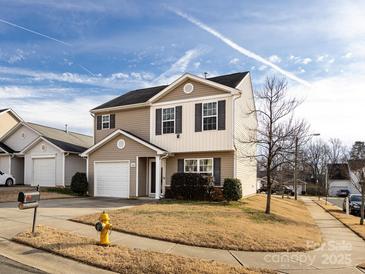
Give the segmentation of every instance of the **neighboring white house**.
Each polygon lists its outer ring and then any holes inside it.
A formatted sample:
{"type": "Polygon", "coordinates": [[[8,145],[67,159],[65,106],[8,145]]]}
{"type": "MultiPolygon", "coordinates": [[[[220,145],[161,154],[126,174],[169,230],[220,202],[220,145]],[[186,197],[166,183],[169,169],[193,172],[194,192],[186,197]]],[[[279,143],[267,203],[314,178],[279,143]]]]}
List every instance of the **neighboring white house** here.
{"type": "Polygon", "coordinates": [[[15,178],[17,184],[21,184],[47,186],[51,187],[58,186],[66,186],[70,184],[72,176],[77,172],[86,172],[86,160],[78,156],[93,144],[93,138],[90,136],[31,123],[24,122],[22,121],[6,133],[0,140],[0,170],[12,174],[15,178]]]}
{"type": "Polygon", "coordinates": [[[344,189],[348,190],[351,194],[359,193],[358,188],[357,190],[356,185],[351,179],[351,172],[347,163],[342,163],[344,164],[332,164],[328,165],[328,192],[329,196],[336,196],[337,192],[340,190],[344,189]]]}

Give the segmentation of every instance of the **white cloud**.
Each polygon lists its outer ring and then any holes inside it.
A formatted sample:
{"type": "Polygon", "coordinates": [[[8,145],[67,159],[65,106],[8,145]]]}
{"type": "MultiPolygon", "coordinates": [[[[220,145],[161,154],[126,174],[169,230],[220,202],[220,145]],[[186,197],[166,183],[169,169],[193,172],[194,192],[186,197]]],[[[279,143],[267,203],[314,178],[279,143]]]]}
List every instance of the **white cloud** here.
{"type": "Polygon", "coordinates": [[[347,59],[352,57],[353,55],[353,53],[351,52],[347,52],[346,54],[341,57],[346,58],[347,58],[347,59]]]}
{"type": "Polygon", "coordinates": [[[302,64],[306,64],[304,65],[311,63],[312,61],[312,59],[307,57],[308,58],[304,58],[302,61],[302,64]]]}
{"type": "Polygon", "coordinates": [[[277,55],[271,55],[269,58],[269,60],[273,63],[279,63],[283,60],[277,55]]]}
{"type": "Polygon", "coordinates": [[[295,96],[301,98],[305,98],[304,102],[299,108],[297,114],[307,120],[311,125],[312,132],[320,132],[324,138],[336,137],[341,139],[349,145],[356,140],[363,140],[365,135],[365,128],[361,126],[363,114],[363,103],[365,100],[365,94],[362,89],[365,85],[365,81],[361,75],[351,75],[349,74],[313,81],[313,88],[308,88],[298,85],[290,89],[290,93],[295,96]]]}
{"type": "Polygon", "coordinates": [[[233,65],[237,65],[240,61],[239,58],[234,58],[230,60],[229,63],[229,64],[233,65]]]}
{"type": "Polygon", "coordinates": [[[171,65],[169,69],[157,77],[153,82],[155,84],[165,84],[170,83],[177,79],[179,77],[184,73],[186,72],[188,67],[192,61],[202,54],[203,50],[198,48],[194,48],[196,49],[191,49],[185,52],[183,56],[179,58],[176,62],[171,65]]]}
{"type": "Polygon", "coordinates": [[[17,49],[15,53],[16,54],[11,55],[8,60],[8,63],[12,64],[16,63],[25,59],[25,55],[23,51],[21,49],[17,49]]]}
{"type": "Polygon", "coordinates": [[[171,7],[166,7],[170,10],[179,16],[185,19],[191,23],[211,34],[233,49],[248,57],[253,59],[269,67],[290,79],[299,83],[306,86],[310,86],[310,83],[305,80],[298,77],[292,73],[283,69],[280,67],[259,55],[239,45],[214,29],[191,16],[178,10],[171,7]]]}

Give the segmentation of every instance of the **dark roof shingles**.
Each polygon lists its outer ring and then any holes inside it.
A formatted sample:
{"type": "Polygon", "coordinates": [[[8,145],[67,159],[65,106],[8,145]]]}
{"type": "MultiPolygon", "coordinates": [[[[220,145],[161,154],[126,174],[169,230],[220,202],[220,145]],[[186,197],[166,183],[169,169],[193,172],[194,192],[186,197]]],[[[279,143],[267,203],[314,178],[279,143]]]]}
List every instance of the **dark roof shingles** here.
{"type": "MultiPolygon", "coordinates": [[[[142,103],[147,101],[169,85],[162,85],[164,86],[159,86],[141,89],[130,91],[101,105],[93,109],[94,110],[120,106],[142,103]]],[[[235,88],[240,82],[249,72],[240,72],[231,74],[208,78],[206,79],[232,88],[235,88]]]]}
{"type": "Polygon", "coordinates": [[[6,145],[4,143],[0,142],[0,148],[1,148],[7,152],[8,153],[14,153],[15,151],[6,145]]]}
{"type": "Polygon", "coordinates": [[[87,148],[72,144],[58,140],[56,140],[51,138],[43,137],[46,139],[50,142],[52,143],[63,150],[67,152],[70,152],[81,153],[87,150],[87,148]]]}

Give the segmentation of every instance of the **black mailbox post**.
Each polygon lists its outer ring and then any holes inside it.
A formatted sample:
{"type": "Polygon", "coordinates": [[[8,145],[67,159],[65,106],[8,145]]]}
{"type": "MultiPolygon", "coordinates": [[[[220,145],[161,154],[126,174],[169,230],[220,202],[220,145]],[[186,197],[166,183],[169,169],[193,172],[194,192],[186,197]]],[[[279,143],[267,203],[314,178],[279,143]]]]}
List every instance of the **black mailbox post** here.
{"type": "Polygon", "coordinates": [[[37,209],[39,205],[40,198],[40,194],[39,187],[38,185],[36,191],[28,192],[19,192],[18,197],[18,208],[21,210],[34,208],[34,212],[32,230],[33,235],[35,231],[36,216],[37,214],[37,209]]]}

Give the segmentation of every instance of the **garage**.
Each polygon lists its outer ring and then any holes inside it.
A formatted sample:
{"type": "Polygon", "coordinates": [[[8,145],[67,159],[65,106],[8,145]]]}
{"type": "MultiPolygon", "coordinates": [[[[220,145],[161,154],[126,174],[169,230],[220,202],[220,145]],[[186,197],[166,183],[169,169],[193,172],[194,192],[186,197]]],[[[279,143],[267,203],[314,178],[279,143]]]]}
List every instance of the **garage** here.
{"type": "Polygon", "coordinates": [[[34,158],[33,161],[33,185],[37,185],[50,187],[54,187],[56,184],[56,162],[55,158],[34,158]]]}
{"type": "Polygon", "coordinates": [[[95,188],[95,196],[106,197],[110,197],[129,198],[129,186],[130,182],[129,165],[129,161],[120,161],[116,162],[94,162],[95,188]]]}

